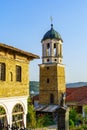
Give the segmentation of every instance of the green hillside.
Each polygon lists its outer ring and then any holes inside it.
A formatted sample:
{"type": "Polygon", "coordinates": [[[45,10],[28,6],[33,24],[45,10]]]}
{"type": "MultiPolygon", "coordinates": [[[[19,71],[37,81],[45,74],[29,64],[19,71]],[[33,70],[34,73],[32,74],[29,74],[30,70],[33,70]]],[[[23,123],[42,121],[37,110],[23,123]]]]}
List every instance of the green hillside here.
{"type": "Polygon", "coordinates": [[[35,94],[39,93],[39,82],[37,81],[30,81],[30,85],[29,83],[30,87],[30,93],[32,90],[35,94]]]}

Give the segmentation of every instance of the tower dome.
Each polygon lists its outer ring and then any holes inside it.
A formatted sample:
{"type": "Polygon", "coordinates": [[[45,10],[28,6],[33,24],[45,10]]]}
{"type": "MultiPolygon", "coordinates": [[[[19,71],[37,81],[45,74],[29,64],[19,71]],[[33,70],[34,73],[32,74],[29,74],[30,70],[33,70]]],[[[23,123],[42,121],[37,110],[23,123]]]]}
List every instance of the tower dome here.
{"type": "Polygon", "coordinates": [[[41,41],[43,41],[47,39],[55,39],[63,41],[59,33],[53,29],[53,24],[51,24],[51,29],[50,30],[46,32],[41,41]]]}

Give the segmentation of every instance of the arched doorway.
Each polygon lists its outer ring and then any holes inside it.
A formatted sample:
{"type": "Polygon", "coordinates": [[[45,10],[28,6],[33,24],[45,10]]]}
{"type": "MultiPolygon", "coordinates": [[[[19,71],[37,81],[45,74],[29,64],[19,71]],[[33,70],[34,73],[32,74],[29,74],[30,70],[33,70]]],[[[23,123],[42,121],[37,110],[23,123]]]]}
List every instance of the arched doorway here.
{"type": "Polygon", "coordinates": [[[4,129],[8,124],[7,119],[6,112],[3,106],[0,106],[0,129],[4,129]]]}
{"type": "Polygon", "coordinates": [[[19,127],[19,128],[24,126],[24,113],[23,108],[21,104],[16,104],[13,109],[12,114],[12,126],[14,126],[19,127]]]}

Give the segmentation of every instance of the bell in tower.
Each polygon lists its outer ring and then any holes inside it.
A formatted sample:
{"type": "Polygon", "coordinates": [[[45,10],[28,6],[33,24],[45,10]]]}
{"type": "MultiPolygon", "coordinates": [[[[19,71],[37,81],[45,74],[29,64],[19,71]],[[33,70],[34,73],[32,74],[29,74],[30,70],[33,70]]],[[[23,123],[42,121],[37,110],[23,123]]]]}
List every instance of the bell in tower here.
{"type": "Polygon", "coordinates": [[[47,32],[46,33],[43,37],[42,42],[41,40],[42,44],[42,63],[60,63],[61,65],[62,61],[62,57],[63,59],[62,52],[62,45],[63,41],[59,33],[53,29],[53,24],[51,24],[51,29],[47,32]]]}

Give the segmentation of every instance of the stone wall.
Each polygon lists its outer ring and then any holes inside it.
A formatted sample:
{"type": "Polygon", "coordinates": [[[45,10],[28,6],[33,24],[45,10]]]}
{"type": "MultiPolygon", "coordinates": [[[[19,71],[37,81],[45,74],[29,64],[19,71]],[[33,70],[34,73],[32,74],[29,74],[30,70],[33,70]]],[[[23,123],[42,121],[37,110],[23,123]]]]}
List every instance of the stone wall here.
{"type": "Polygon", "coordinates": [[[29,63],[27,59],[28,58],[22,55],[18,54],[17,54],[13,52],[8,52],[7,50],[3,50],[3,52],[1,49],[0,54],[0,61],[1,63],[5,63],[6,67],[6,80],[4,81],[0,80],[0,98],[6,97],[21,96],[25,96],[29,94],[29,63]],[[21,82],[17,82],[16,79],[16,65],[22,66],[21,67],[22,73],[21,78],[21,82]],[[12,82],[11,79],[11,75],[12,77],[12,82]]]}
{"type": "Polygon", "coordinates": [[[66,91],[65,80],[65,70],[64,65],[56,64],[49,64],[45,65],[44,64],[40,65],[40,104],[50,104],[50,94],[53,94],[54,96],[54,104],[58,104],[59,100],[61,96],[61,93],[64,93],[66,91]],[[48,80],[50,81],[47,81],[48,80]]]}

